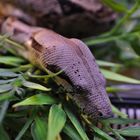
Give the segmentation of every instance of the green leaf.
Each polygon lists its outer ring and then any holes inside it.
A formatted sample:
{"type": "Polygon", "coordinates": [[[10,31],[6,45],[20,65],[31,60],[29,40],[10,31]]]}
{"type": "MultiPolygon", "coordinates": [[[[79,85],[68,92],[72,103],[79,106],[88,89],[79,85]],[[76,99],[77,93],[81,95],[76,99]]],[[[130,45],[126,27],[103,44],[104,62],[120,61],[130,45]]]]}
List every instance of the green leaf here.
{"type": "Polygon", "coordinates": [[[34,140],[46,140],[47,136],[47,120],[43,119],[45,118],[40,117],[36,117],[35,120],[36,121],[32,124],[31,131],[32,135],[34,140]]]}
{"type": "Polygon", "coordinates": [[[14,139],[17,140],[21,140],[21,139],[31,124],[33,120],[32,119],[28,119],[28,120],[25,124],[21,130],[18,134],[16,138],[14,139]]]}
{"type": "Polygon", "coordinates": [[[113,113],[114,113],[123,118],[127,118],[127,114],[126,114],[122,112],[117,108],[113,105],[111,105],[113,113]]]}
{"type": "Polygon", "coordinates": [[[17,74],[13,72],[9,71],[5,71],[2,69],[0,69],[0,77],[16,77],[20,75],[18,74],[17,74]],[[2,70],[3,70],[3,71],[2,72],[2,70]]]}
{"type": "Polygon", "coordinates": [[[120,135],[117,131],[114,131],[114,128],[113,130],[110,126],[109,128],[112,133],[113,135],[114,133],[114,137],[115,135],[117,139],[120,140],[127,140],[125,138],[120,135]]]}
{"type": "Polygon", "coordinates": [[[98,135],[94,135],[94,140],[102,140],[98,135]]]}
{"type": "Polygon", "coordinates": [[[131,61],[132,60],[135,61],[136,61],[137,58],[138,60],[139,57],[136,53],[132,48],[131,44],[127,41],[123,40],[119,39],[121,40],[116,40],[116,43],[119,48],[120,48],[121,54],[120,55],[121,59],[128,60],[130,60],[130,61],[128,61],[124,62],[128,65],[131,61]],[[134,60],[132,59],[136,59],[135,60],[134,60]]]}
{"type": "Polygon", "coordinates": [[[135,126],[137,127],[132,126],[130,127],[128,127],[118,130],[115,129],[115,131],[116,131],[120,134],[124,136],[135,137],[140,136],[140,126],[135,126]]]}
{"type": "Polygon", "coordinates": [[[0,126],[2,123],[4,118],[7,111],[9,105],[9,101],[5,101],[1,104],[0,109],[0,126]]]}
{"type": "Polygon", "coordinates": [[[99,60],[96,61],[99,66],[106,67],[122,67],[122,65],[120,64],[110,62],[99,60]]]}
{"type": "Polygon", "coordinates": [[[14,98],[14,92],[10,92],[6,93],[0,94],[0,102],[6,100],[10,100],[13,96],[14,98]]]}
{"type": "Polygon", "coordinates": [[[95,126],[90,127],[93,129],[95,133],[102,137],[103,139],[108,140],[116,140],[110,136],[106,133],[95,126]]]}
{"type": "Polygon", "coordinates": [[[66,111],[67,115],[74,126],[78,132],[82,139],[83,140],[89,140],[88,136],[87,135],[80,124],[76,117],[71,113],[73,112],[70,112],[66,107],[65,109],[65,113],[66,111]]]}
{"type": "Polygon", "coordinates": [[[2,84],[6,84],[11,82],[15,80],[16,79],[10,79],[6,80],[0,80],[0,86],[2,84]]]}
{"type": "Polygon", "coordinates": [[[13,88],[11,84],[3,84],[5,85],[0,85],[0,93],[6,92],[12,89],[13,88]]]}
{"type": "Polygon", "coordinates": [[[105,4],[114,10],[118,12],[125,13],[128,11],[126,7],[123,5],[119,3],[114,1],[115,0],[102,0],[105,4]]]}
{"type": "Polygon", "coordinates": [[[44,105],[55,104],[57,101],[52,97],[46,94],[36,94],[38,95],[34,95],[20,102],[13,105],[13,107],[21,106],[34,105],[44,105]]]}
{"type": "Polygon", "coordinates": [[[10,140],[8,134],[7,133],[4,129],[2,125],[0,125],[0,140],[10,140]]]}
{"type": "Polygon", "coordinates": [[[133,119],[121,118],[108,118],[110,119],[106,119],[106,123],[107,122],[111,124],[121,124],[121,125],[125,124],[136,123],[140,123],[140,120],[133,119]]]}
{"type": "Polygon", "coordinates": [[[100,69],[103,74],[104,75],[106,79],[115,81],[120,82],[131,83],[136,84],[140,84],[140,80],[138,80],[124,76],[120,74],[118,74],[114,72],[108,70],[102,69],[100,69]]]}
{"type": "Polygon", "coordinates": [[[24,80],[22,84],[26,87],[30,88],[35,89],[46,91],[50,91],[52,89],[48,88],[47,88],[39,84],[31,82],[24,80]]]}
{"type": "Polygon", "coordinates": [[[82,140],[82,139],[77,131],[74,127],[69,124],[66,124],[63,130],[72,140],[82,140]]]}
{"type": "Polygon", "coordinates": [[[66,115],[64,111],[57,105],[53,105],[50,109],[49,113],[48,124],[48,129],[47,140],[55,140],[55,139],[59,134],[64,126],[66,121],[66,115]]]}
{"type": "Polygon", "coordinates": [[[0,62],[1,64],[5,64],[15,66],[17,66],[21,63],[25,62],[25,60],[18,57],[8,56],[0,56],[0,62]]]}

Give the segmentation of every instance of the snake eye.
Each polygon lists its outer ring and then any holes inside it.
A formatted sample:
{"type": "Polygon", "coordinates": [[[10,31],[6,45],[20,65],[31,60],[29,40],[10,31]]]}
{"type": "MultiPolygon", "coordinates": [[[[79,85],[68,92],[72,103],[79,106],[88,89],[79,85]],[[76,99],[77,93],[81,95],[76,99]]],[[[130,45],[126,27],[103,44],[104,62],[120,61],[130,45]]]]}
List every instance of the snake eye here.
{"type": "Polygon", "coordinates": [[[33,37],[32,39],[32,48],[33,48],[38,51],[41,52],[42,52],[43,48],[42,45],[40,45],[33,37]]]}

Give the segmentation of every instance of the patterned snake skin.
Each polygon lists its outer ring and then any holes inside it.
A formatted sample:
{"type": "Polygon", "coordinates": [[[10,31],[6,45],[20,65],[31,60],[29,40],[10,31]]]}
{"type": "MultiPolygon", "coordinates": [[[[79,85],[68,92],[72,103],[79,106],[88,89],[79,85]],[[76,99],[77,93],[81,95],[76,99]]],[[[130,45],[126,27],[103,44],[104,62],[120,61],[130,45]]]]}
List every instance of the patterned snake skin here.
{"type": "Polygon", "coordinates": [[[79,106],[83,111],[85,113],[89,115],[93,118],[107,118],[112,116],[112,113],[109,99],[105,89],[105,84],[106,82],[103,76],[99,70],[99,68],[95,61],[95,59],[90,51],[86,45],[81,41],[77,39],[69,39],[62,36],[50,30],[42,28],[34,27],[30,27],[14,19],[10,18],[4,22],[2,28],[2,32],[5,33],[12,34],[11,39],[23,44],[26,46],[27,52],[26,58],[40,67],[45,67],[53,72],[61,70],[64,70],[63,74],[70,82],[76,92],[72,95],[73,99],[79,106]]]}

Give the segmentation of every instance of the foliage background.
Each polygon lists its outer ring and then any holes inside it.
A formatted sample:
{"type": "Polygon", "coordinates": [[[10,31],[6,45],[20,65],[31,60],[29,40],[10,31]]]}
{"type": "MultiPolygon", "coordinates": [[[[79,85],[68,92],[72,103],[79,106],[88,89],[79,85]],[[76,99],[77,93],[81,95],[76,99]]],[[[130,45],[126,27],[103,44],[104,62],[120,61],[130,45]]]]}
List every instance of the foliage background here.
{"type": "MultiPolygon", "coordinates": [[[[99,120],[98,124],[90,122],[86,115],[82,114],[78,108],[66,94],[67,91],[63,88],[57,85],[53,79],[60,73],[52,74],[48,74],[40,70],[31,64],[26,60],[15,55],[14,48],[10,48],[6,47],[6,43],[15,44],[5,36],[0,35],[0,39],[1,43],[0,48],[0,120],[0,140],[7,140],[13,139],[18,140],[23,139],[30,140],[32,139],[37,140],[78,140],[92,140],[90,139],[99,140],[101,139],[106,140],[111,140],[115,139],[124,140],[128,137],[135,137],[140,135],[140,126],[131,126],[120,129],[115,129],[111,128],[111,124],[126,124],[140,122],[140,120],[134,120],[127,118],[127,115],[119,111],[116,107],[112,105],[113,112],[119,117],[105,120],[99,120]]],[[[114,85],[126,83],[133,84],[140,84],[139,76],[140,58],[140,26],[139,22],[140,18],[140,0],[132,1],[124,0],[126,1],[101,0],[107,5],[117,12],[119,16],[112,30],[95,37],[83,39],[93,52],[98,59],[97,61],[103,74],[108,81],[107,88],[107,92],[110,93],[120,91],[126,91],[131,89],[124,89],[114,86],[114,85]]]]}

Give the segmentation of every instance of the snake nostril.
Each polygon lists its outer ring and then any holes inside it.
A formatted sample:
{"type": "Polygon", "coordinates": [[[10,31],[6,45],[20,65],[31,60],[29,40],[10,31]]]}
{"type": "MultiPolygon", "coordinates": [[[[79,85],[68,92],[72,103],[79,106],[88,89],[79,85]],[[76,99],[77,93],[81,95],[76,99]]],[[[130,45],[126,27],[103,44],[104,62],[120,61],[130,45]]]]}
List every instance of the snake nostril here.
{"type": "Polygon", "coordinates": [[[113,114],[111,113],[107,115],[105,115],[101,112],[98,113],[99,118],[105,119],[110,118],[114,117],[113,116],[113,114]]]}

